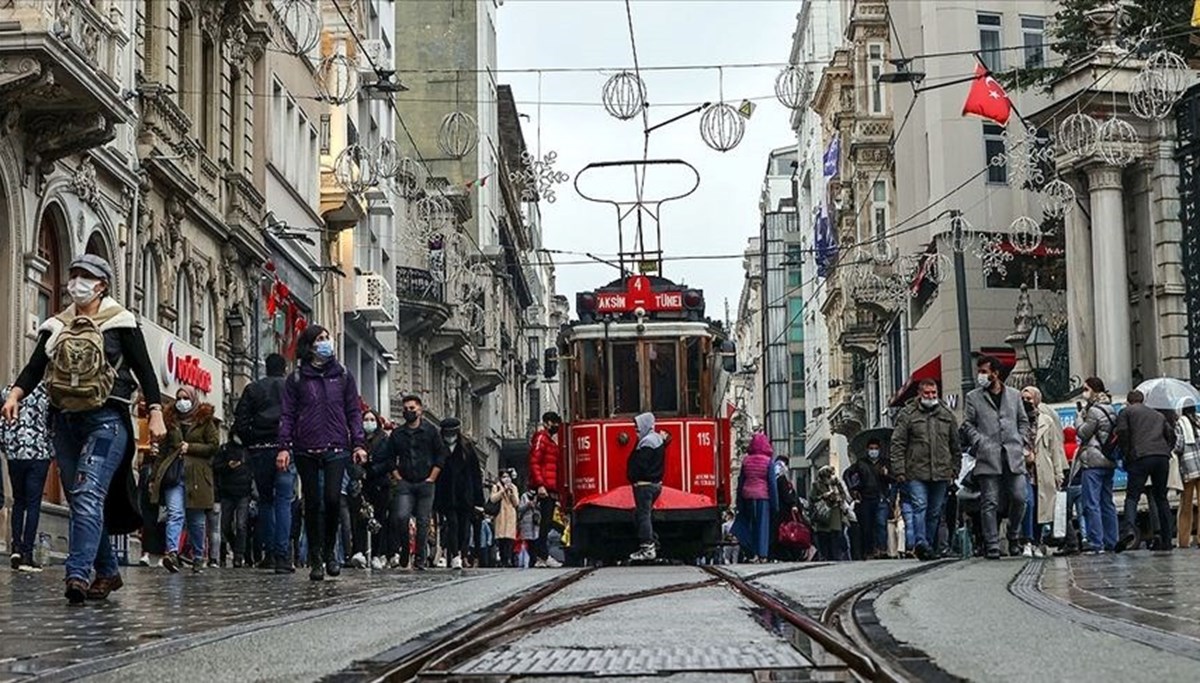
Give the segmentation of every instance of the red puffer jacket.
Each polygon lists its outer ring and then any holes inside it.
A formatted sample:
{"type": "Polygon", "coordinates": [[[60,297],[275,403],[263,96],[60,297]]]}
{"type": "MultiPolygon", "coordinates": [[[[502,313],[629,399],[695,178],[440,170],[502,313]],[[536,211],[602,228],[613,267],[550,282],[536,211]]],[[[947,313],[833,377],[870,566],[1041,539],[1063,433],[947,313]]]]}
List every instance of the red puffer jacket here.
{"type": "Polygon", "coordinates": [[[529,484],[531,488],[544,487],[551,492],[557,491],[559,485],[558,474],[560,455],[560,446],[545,429],[539,429],[533,437],[529,459],[529,484]]]}

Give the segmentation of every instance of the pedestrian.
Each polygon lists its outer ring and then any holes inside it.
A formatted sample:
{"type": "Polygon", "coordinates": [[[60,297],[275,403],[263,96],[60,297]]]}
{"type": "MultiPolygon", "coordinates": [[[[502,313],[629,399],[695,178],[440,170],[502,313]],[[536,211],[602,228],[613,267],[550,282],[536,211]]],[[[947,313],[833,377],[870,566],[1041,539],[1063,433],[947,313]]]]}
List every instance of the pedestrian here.
{"type": "MultiPolygon", "coordinates": [[[[777,503],[775,512],[772,518],[770,558],[785,561],[800,561],[804,559],[811,545],[811,539],[806,546],[803,542],[796,543],[796,539],[786,542],[780,537],[785,524],[798,524],[806,530],[809,540],[812,535],[811,529],[803,517],[799,497],[791,479],[788,459],[785,454],[777,454],[773,466],[773,481],[777,503]]],[[[716,560],[720,563],[720,552],[718,551],[716,560]]]]}
{"type": "Polygon", "coordinates": [[[558,567],[562,564],[549,554],[549,534],[558,497],[559,485],[559,470],[561,451],[557,438],[562,424],[562,418],[556,413],[551,411],[543,414],[541,425],[532,438],[529,459],[529,486],[536,491],[539,503],[539,515],[540,525],[535,550],[536,561],[535,567],[558,567]]]}
{"type": "Polygon", "coordinates": [[[1063,428],[1057,413],[1043,402],[1042,392],[1036,386],[1027,386],[1022,391],[1022,398],[1031,416],[1032,445],[1029,465],[1030,479],[1033,484],[1033,494],[1028,500],[1033,501],[1035,527],[1032,534],[1036,549],[1027,549],[1030,556],[1045,557],[1050,555],[1045,542],[1052,533],[1056,498],[1063,485],[1069,466],[1066,459],[1063,428]]]}
{"type": "MultiPolygon", "coordinates": [[[[38,383],[32,392],[21,400],[18,419],[14,423],[0,422],[0,449],[6,457],[13,500],[10,520],[11,530],[11,569],[34,573],[42,571],[42,566],[34,556],[43,494],[53,452],[48,434],[49,399],[44,383],[38,383]]],[[[10,386],[4,390],[4,398],[13,390],[10,386]]],[[[0,497],[3,488],[0,481],[0,497]]]]}
{"type": "Polygon", "coordinates": [[[353,375],[336,360],[334,343],[328,331],[319,325],[311,324],[300,334],[297,344],[298,368],[285,380],[282,395],[279,435],[280,447],[276,465],[279,471],[285,471],[294,461],[301,481],[304,501],[304,516],[311,581],[323,580],[326,574],[333,577],[340,575],[341,569],[335,558],[341,507],[341,485],[352,451],[354,461],[361,463],[366,460],[360,398],[353,375]]]}
{"type": "Polygon", "coordinates": [[[247,451],[248,464],[253,474],[258,497],[258,517],[256,526],[259,540],[266,550],[260,568],[273,568],[277,575],[295,572],[292,562],[290,538],[292,523],[292,509],[296,480],[295,464],[291,461],[281,470],[277,464],[277,455],[280,449],[279,427],[282,411],[282,398],[287,372],[287,361],[281,354],[273,353],[266,357],[266,376],[253,382],[247,386],[236,406],[233,430],[247,451]]]}
{"type": "Polygon", "coordinates": [[[520,500],[520,496],[512,475],[510,471],[506,470],[501,473],[499,481],[493,486],[489,497],[492,502],[500,505],[494,520],[494,537],[500,553],[500,566],[506,568],[514,568],[514,548],[517,535],[517,510],[520,500]]]}
{"type": "Polygon", "coordinates": [[[523,543],[523,550],[518,554],[520,568],[528,568],[532,563],[530,559],[533,546],[538,538],[539,524],[538,499],[535,490],[529,489],[521,494],[520,503],[518,509],[518,530],[519,536],[523,543]]]}
{"type": "Polygon", "coordinates": [[[632,488],[635,507],[634,514],[634,525],[640,547],[630,555],[630,561],[651,561],[657,558],[657,541],[653,529],[652,511],[655,502],[661,495],[666,441],[663,436],[655,430],[655,416],[648,412],[637,415],[634,420],[639,440],[627,462],[626,477],[632,488]]]}
{"type": "Polygon", "coordinates": [[[5,400],[1,417],[11,425],[18,420],[21,401],[45,379],[50,405],[49,417],[60,478],[67,494],[70,513],[69,550],[65,569],[67,598],[72,604],[105,597],[122,586],[116,556],[108,536],[132,533],[141,525],[132,473],[135,445],[132,439],[131,401],[138,386],[150,408],[149,429],[151,440],[158,441],[166,435],[158,383],[137,319],[111,296],[112,266],[98,255],[86,254],[71,262],[67,290],[73,303],[38,327],[38,340],[32,355],[5,400]],[[97,359],[94,350],[103,348],[103,357],[97,359]]]}
{"type": "Polygon", "coordinates": [[[411,550],[410,521],[415,514],[416,521],[415,568],[420,571],[426,570],[428,557],[427,543],[434,501],[436,482],[445,464],[446,446],[437,427],[423,417],[423,402],[419,396],[407,395],[402,401],[404,423],[395,428],[384,446],[379,449],[378,459],[371,465],[377,472],[387,472],[393,484],[391,518],[393,543],[398,543],[399,554],[393,558],[398,566],[407,567],[411,550]]]}
{"type": "Polygon", "coordinates": [[[857,544],[860,548],[862,559],[875,559],[887,555],[886,526],[889,508],[885,501],[890,479],[890,458],[883,455],[882,442],[878,439],[871,439],[866,443],[865,457],[859,457],[844,474],[845,482],[853,500],[857,503],[858,535],[857,544]]]}
{"type": "Polygon", "coordinates": [[[1170,551],[1174,548],[1168,497],[1168,479],[1170,475],[1170,455],[1175,447],[1175,426],[1160,412],[1146,406],[1144,393],[1134,390],[1127,394],[1127,404],[1117,417],[1116,430],[1128,475],[1122,534],[1115,548],[1116,552],[1121,552],[1130,546],[1136,538],[1138,505],[1149,479],[1151,486],[1152,512],[1157,514],[1158,538],[1152,549],[1159,551],[1170,551]]]}
{"type": "Polygon", "coordinates": [[[1010,556],[1020,552],[1021,544],[1020,534],[1027,501],[1024,455],[1029,446],[1029,419],[1018,391],[1005,385],[1001,378],[1002,365],[992,356],[980,356],[976,362],[978,387],[966,396],[964,425],[976,458],[974,475],[981,492],[981,513],[986,558],[994,560],[1000,558],[998,513],[1002,496],[1006,496],[1008,511],[1008,552],[1010,556]]]}
{"type": "Polygon", "coordinates": [[[478,512],[482,512],[484,502],[482,472],[474,443],[461,432],[461,421],[454,417],[448,417],[440,423],[441,436],[447,452],[444,466],[436,482],[435,507],[442,519],[441,536],[451,569],[462,569],[470,545],[473,517],[478,512]]]}
{"type": "Polygon", "coordinates": [[[1179,418],[1176,422],[1176,443],[1174,451],[1177,457],[1179,473],[1183,488],[1181,493],[1177,517],[1177,526],[1178,548],[1190,548],[1193,534],[1194,506],[1200,499],[1200,421],[1197,417],[1196,405],[1192,404],[1181,408],[1179,418]]]}
{"type": "Polygon", "coordinates": [[[177,573],[181,566],[181,536],[186,523],[193,572],[199,573],[205,564],[205,555],[207,511],[214,505],[215,493],[212,461],[219,447],[219,434],[213,415],[213,405],[198,401],[195,389],[182,386],[176,393],[175,402],[165,410],[168,434],[164,447],[166,454],[160,461],[152,488],[152,501],[167,509],[167,552],[162,564],[170,573],[177,573]]]}
{"type": "Polygon", "coordinates": [[[228,442],[219,451],[213,466],[222,513],[222,540],[231,548],[233,555],[232,566],[239,569],[248,563],[248,536],[249,510],[253,489],[254,477],[246,461],[247,451],[240,443],[228,442]]]}
{"type": "MultiPolygon", "coordinates": [[[[911,523],[913,545],[908,548],[921,560],[933,559],[937,553],[937,534],[941,521],[950,482],[954,480],[959,471],[962,459],[959,425],[953,413],[940,401],[938,384],[933,379],[925,379],[918,384],[918,396],[908,402],[897,417],[890,444],[891,471],[901,490],[901,496],[908,501],[912,509],[911,520],[905,518],[906,528],[911,523]]],[[[968,403],[968,418],[972,414],[968,403]]]]}
{"type": "Polygon", "coordinates": [[[843,512],[846,503],[843,486],[832,465],[825,465],[819,469],[810,494],[811,519],[816,538],[816,543],[821,559],[828,561],[841,561],[846,559],[846,540],[844,532],[845,518],[843,512]]]}
{"type": "Polygon", "coordinates": [[[737,512],[732,530],[750,562],[763,562],[769,558],[772,511],[775,501],[773,469],[773,448],[766,434],[759,431],[752,436],[747,455],[742,459],[737,492],[737,512]]]}
{"type": "Polygon", "coordinates": [[[1117,465],[1115,453],[1109,449],[1110,438],[1116,427],[1117,417],[1103,382],[1099,377],[1090,377],[1084,381],[1083,400],[1076,404],[1077,411],[1075,426],[1079,446],[1072,464],[1072,476],[1079,474],[1084,527],[1087,535],[1084,552],[1095,553],[1114,550],[1118,542],[1118,519],[1113,497],[1113,480],[1117,465]]]}
{"type": "MultiPolygon", "coordinates": [[[[386,460],[387,441],[391,431],[386,420],[373,410],[368,409],[363,412],[364,446],[368,454],[368,463],[364,468],[362,517],[367,531],[370,536],[370,557],[363,556],[373,569],[380,570],[384,568],[391,553],[398,553],[398,546],[392,551],[390,522],[392,483],[387,472],[377,470],[373,464],[386,460]]],[[[359,564],[352,557],[352,564],[359,564]]]]}
{"type": "MultiPolygon", "coordinates": [[[[138,504],[142,520],[139,536],[142,552],[138,564],[143,567],[160,566],[165,550],[165,526],[160,518],[160,507],[151,500],[151,485],[153,481],[159,457],[159,443],[150,442],[143,447],[138,445],[135,460],[135,468],[137,472],[138,504]]],[[[139,421],[139,429],[145,429],[140,424],[150,416],[144,400],[139,400],[136,413],[139,421]]]]}

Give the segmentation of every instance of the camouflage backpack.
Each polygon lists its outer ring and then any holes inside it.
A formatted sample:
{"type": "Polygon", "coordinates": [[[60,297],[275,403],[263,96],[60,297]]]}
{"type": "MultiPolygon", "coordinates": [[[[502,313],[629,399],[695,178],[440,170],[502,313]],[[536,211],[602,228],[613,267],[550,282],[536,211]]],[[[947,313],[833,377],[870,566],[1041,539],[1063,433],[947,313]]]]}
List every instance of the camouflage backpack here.
{"type": "Polygon", "coordinates": [[[64,324],[50,353],[46,382],[51,404],[63,412],[82,412],[97,409],[103,406],[109,398],[116,379],[116,369],[109,363],[105,352],[104,337],[96,321],[89,317],[76,315],[72,318],[63,320],[64,324]]]}

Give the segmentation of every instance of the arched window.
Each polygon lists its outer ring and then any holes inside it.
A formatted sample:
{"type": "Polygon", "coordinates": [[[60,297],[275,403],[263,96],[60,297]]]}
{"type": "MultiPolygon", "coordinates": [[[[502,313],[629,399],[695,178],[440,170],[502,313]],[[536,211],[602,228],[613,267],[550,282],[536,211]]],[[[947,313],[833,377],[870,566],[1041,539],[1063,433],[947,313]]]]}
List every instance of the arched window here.
{"type": "Polygon", "coordinates": [[[216,317],[214,308],[216,297],[210,292],[206,292],[204,301],[201,309],[202,321],[204,328],[201,347],[208,354],[215,355],[215,346],[216,338],[215,325],[216,317]]]}
{"type": "Polygon", "coordinates": [[[97,255],[111,262],[107,246],[100,231],[98,230],[91,234],[87,243],[85,250],[86,254],[92,254],[97,255]]]}
{"type": "Polygon", "coordinates": [[[177,315],[175,329],[176,335],[185,340],[189,338],[192,319],[191,314],[192,293],[186,270],[180,270],[176,285],[176,295],[175,306],[177,315]]]}
{"type": "Polygon", "coordinates": [[[157,315],[160,302],[159,293],[160,284],[157,258],[151,253],[147,252],[143,254],[141,278],[142,293],[141,306],[140,310],[143,316],[153,321],[157,321],[157,315]]]}
{"type": "Polygon", "coordinates": [[[56,209],[50,208],[43,214],[39,228],[37,252],[39,256],[49,263],[38,285],[37,309],[40,320],[46,320],[62,308],[64,287],[66,278],[64,257],[61,250],[59,235],[62,222],[56,209]]]}

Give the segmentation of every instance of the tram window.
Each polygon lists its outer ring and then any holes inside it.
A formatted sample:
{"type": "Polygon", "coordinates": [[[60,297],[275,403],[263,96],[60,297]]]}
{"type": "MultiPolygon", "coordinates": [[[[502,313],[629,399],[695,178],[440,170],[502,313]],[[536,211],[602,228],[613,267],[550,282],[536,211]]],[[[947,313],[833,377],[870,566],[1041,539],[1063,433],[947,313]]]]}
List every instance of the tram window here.
{"type": "Polygon", "coordinates": [[[641,412],[640,387],[640,366],[637,342],[628,343],[612,343],[611,351],[613,414],[635,414],[641,412]]]}
{"type": "Polygon", "coordinates": [[[651,410],[656,413],[679,413],[677,346],[675,342],[648,344],[648,349],[650,370],[651,410]]]}
{"type": "Polygon", "coordinates": [[[702,346],[702,338],[693,337],[686,340],[686,370],[685,403],[688,415],[703,415],[705,398],[702,382],[706,359],[702,346]]]}
{"type": "Polygon", "coordinates": [[[602,358],[598,351],[598,345],[594,342],[582,342],[580,348],[582,363],[582,380],[583,418],[597,418],[604,416],[603,401],[604,374],[602,364],[602,358]]]}

